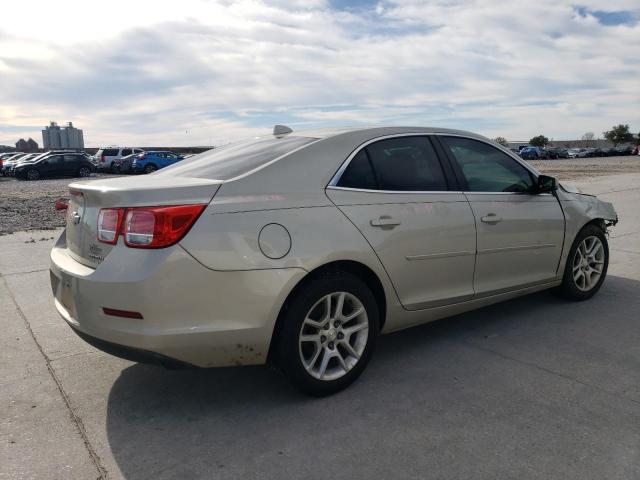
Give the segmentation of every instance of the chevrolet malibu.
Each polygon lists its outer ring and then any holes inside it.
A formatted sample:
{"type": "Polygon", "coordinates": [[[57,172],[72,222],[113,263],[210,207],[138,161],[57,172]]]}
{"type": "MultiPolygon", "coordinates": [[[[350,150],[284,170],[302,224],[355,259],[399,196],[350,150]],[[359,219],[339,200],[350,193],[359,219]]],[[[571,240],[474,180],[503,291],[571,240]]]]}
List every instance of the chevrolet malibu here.
{"type": "Polygon", "coordinates": [[[147,176],[84,181],[71,184],[66,228],[51,252],[51,280],[57,311],[75,332],[95,347],[127,359],[177,366],[206,367],[274,363],[300,390],[313,395],[332,394],[353,382],[366,367],[379,334],[395,331],[552,287],[569,300],[586,300],[597,292],[605,279],[609,258],[606,230],[618,221],[612,205],[542,175],[510,151],[481,136],[467,132],[437,128],[385,127],[295,132],[277,125],[273,134],[209,151],[147,176]]]}

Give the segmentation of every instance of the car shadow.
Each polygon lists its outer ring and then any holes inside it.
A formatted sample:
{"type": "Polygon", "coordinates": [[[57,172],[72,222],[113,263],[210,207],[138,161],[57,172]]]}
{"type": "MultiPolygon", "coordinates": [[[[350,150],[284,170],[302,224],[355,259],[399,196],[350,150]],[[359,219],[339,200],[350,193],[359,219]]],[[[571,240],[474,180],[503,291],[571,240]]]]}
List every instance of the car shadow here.
{"type": "MultiPolygon", "coordinates": [[[[638,322],[640,282],[611,275],[597,296],[586,302],[568,302],[545,291],[381,337],[374,357],[362,377],[347,390],[323,399],[307,398],[291,388],[281,374],[267,367],[252,367],[170,371],[138,363],[123,370],[109,393],[106,426],[109,446],[122,475],[129,479],[160,478],[357,478],[371,477],[422,478],[428,469],[441,477],[461,477],[477,468],[489,477],[516,475],[528,464],[560,462],[547,476],[561,475],[568,455],[581,455],[586,441],[572,430],[577,427],[588,438],[591,453],[599,446],[603,458],[616,448],[614,435],[596,441],[597,431],[615,424],[626,406],[609,411],[610,399],[601,400],[600,395],[616,395],[640,403],[640,330],[638,322]],[[498,447],[506,437],[508,445],[502,450],[498,447]],[[519,457],[509,453],[522,447],[519,457]]],[[[595,453],[592,460],[581,465],[585,474],[594,474],[607,463],[595,453]]],[[[626,412],[619,428],[640,418],[626,412]]]]}

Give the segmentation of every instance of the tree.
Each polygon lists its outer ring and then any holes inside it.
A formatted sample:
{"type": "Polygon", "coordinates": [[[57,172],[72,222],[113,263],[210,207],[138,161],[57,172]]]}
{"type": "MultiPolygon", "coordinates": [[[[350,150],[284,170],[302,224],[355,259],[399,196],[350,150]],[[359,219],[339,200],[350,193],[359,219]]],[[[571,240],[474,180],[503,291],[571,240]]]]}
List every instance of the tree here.
{"type": "Polygon", "coordinates": [[[499,144],[506,147],[508,146],[508,142],[506,138],[504,137],[499,136],[495,138],[494,141],[499,144]]]}
{"type": "Polygon", "coordinates": [[[545,136],[543,135],[539,135],[530,139],[529,144],[533,146],[540,147],[544,147],[549,143],[549,139],[545,136]]]}
{"type": "Polygon", "coordinates": [[[586,146],[588,146],[590,141],[592,141],[593,140],[595,135],[594,134],[593,132],[587,132],[582,136],[582,140],[585,141],[586,146]]]}
{"type": "Polygon", "coordinates": [[[616,146],[621,143],[629,142],[633,141],[633,134],[630,133],[630,129],[628,124],[619,124],[619,125],[612,127],[612,129],[608,131],[603,132],[604,137],[610,142],[616,146]]]}

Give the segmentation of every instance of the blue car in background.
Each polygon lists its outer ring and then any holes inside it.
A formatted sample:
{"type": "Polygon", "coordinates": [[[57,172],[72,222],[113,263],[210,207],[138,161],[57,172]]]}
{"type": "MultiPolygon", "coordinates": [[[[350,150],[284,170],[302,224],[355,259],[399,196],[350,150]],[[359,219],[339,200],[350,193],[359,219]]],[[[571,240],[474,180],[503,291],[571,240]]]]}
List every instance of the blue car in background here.
{"type": "Polygon", "coordinates": [[[532,160],[539,159],[549,159],[549,153],[545,149],[538,147],[533,147],[529,146],[531,147],[526,147],[520,150],[519,155],[524,159],[532,160]]]}
{"type": "Polygon", "coordinates": [[[131,171],[135,173],[150,173],[178,162],[184,159],[183,156],[170,151],[147,151],[140,154],[135,158],[131,164],[131,171]]]}

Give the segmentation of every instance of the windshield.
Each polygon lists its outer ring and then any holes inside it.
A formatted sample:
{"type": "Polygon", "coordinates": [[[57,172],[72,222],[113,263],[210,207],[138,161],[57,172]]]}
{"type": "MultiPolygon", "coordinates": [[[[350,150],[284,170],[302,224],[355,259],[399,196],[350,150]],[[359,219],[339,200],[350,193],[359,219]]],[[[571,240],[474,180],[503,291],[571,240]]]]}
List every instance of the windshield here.
{"type": "Polygon", "coordinates": [[[171,175],[220,180],[227,180],[239,176],[293,151],[316,140],[315,138],[295,136],[287,136],[282,138],[268,137],[259,137],[213,149],[190,157],[160,171],[155,175],[171,175]]]}

